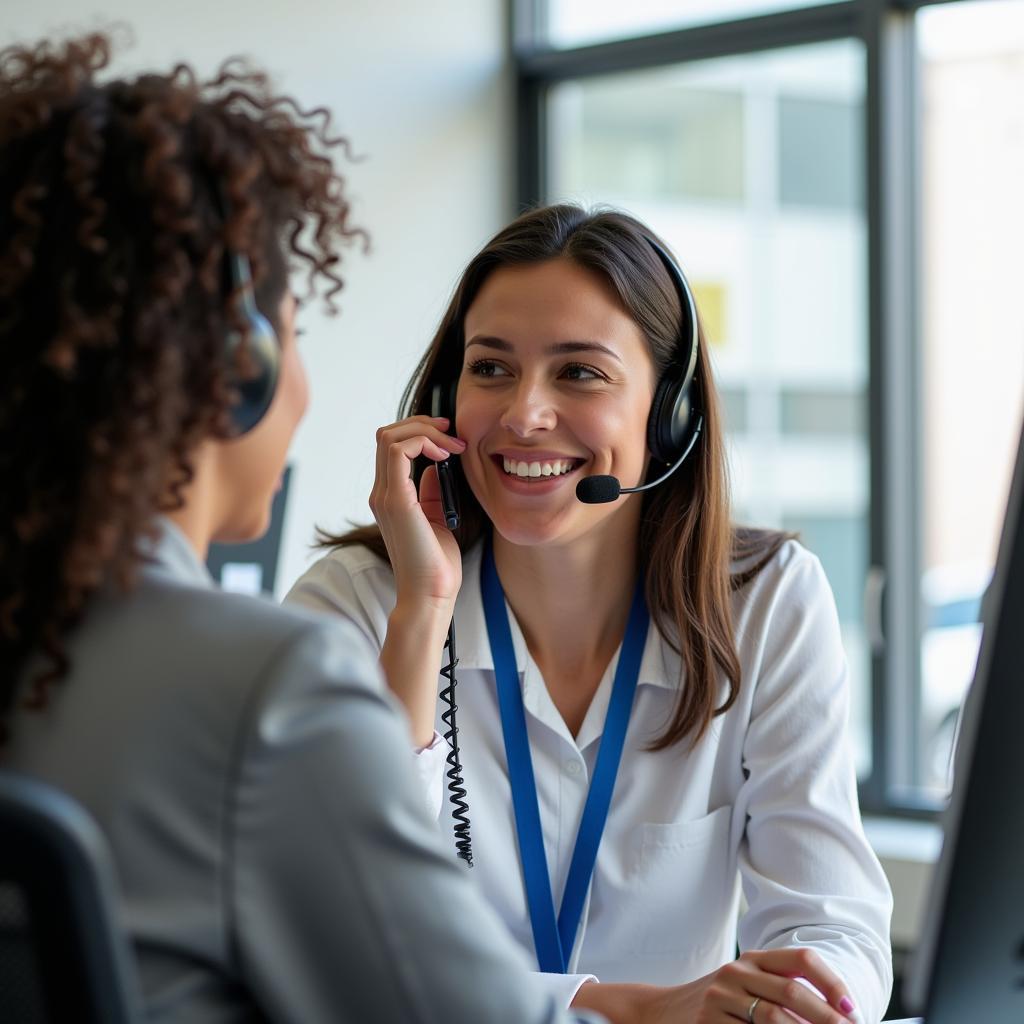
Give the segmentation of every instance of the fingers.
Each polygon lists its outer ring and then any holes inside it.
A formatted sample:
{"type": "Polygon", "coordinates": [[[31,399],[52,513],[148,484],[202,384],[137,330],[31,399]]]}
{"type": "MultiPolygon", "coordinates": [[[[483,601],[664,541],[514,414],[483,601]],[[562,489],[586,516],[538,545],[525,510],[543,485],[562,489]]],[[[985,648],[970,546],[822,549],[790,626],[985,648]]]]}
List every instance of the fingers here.
{"type": "Polygon", "coordinates": [[[850,1024],[848,1019],[799,982],[762,973],[751,986],[754,991],[734,992],[727,1006],[729,1014],[745,1022],[752,1019],[753,1024],[794,1024],[798,1021],[804,1021],[808,1024],[850,1024]],[[748,1015],[754,1006],[752,1018],[748,1015]]]}
{"type": "Polygon", "coordinates": [[[841,977],[811,948],[802,947],[761,951],[757,953],[758,963],[764,970],[793,979],[804,978],[818,990],[829,1004],[847,1016],[854,1011],[854,1003],[841,977]]]}
{"type": "Polygon", "coordinates": [[[400,505],[405,506],[416,500],[415,490],[409,483],[413,460],[422,454],[435,461],[442,461],[454,453],[458,454],[465,450],[466,444],[459,439],[444,433],[443,429],[448,423],[447,419],[422,416],[415,416],[378,429],[376,436],[376,468],[374,484],[370,497],[370,506],[376,517],[382,508],[397,498],[400,505]]]}
{"type": "Polygon", "coordinates": [[[370,503],[375,514],[402,509],[417,502],[417,494],[411,479],[411,468],[414,460],[422,454],[438,462],[449,457],[450,452],[425,436],[419,435],[400,441],[390,441],[384,451],[384,469],[375,483],[370,503]]]}
{"type": "Polygon", "coordinates": [[[465,444],[459,439],[444,432],[450,421],[443,417],[430,417],[421,415],[408,418],[379,428],[376,433],[377,453],[376,465],[378,478],[386,468],[388,448],[393,444],[404,441],[416,436],[422,436],[434,442],[436,446],[443,449],[444,453],[440,458],[446,458],[449,453],[459,453],[465,449],[465,444]]]}
{"type": "Polygon", "coordinates": [[[745,952],[737,961],[721,969],[718,996],[730,1015],[746,1022],[755,999],[760,999],[753,1011],[753,1024],[794,1024],[794,1017],[810,1024],[845,1024],[858,1018],[853,1016],[854,1006],[842,981],[812,949],[790,949],[745,952]],[[802,983],[799,978],[809,981],[823,994],[823,998],[802,983]]]}
{"type": "Polygon", "coordinates": [[[433,464],[427,467],[420,480],[419,493],[419,503],[428,521],[447,528],[443,506],[437,468],[433,464]]]}

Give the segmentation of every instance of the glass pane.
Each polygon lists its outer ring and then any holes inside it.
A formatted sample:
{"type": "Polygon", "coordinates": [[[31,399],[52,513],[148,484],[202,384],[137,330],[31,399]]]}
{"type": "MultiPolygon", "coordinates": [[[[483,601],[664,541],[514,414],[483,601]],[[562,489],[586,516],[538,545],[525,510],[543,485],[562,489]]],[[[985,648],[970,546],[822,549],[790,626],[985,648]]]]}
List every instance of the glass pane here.
{"type": "Polygon", "coordinates": [[[861,107],[847,99],[811,99],[804,96],[781,96],[779,103],[779,200],[781,205],[790,206],[810,205],[838,209],[862,207],[860,154],[861,142],[861,107]]]}
{"type": "Polygon", "coordinates": [[[863,633],[862,594],[868,563],[866,229],[862,198],[864,55],[860,42],[844,41],[563,83],[552,89],[548,114],[549,198],[612,204],[634,213],[666,238],[688,272],[711,343],[716,376],[723,394],[737,518],[743,522],[794,529],[821,559],[835,591],[853,682],[852,722],[859,772],[870,771],[870,661],[863,633]]]}
{"type": "Polygon", "coordinates": [[[546,0],[547,41],[555,47],[572,47],[603,41],[632,37],[702,24],[725,21],[818,5],[832,0],[690,0],[686,4],[675,0],[636,0],[625,5],[619,0],[546,0]]]}
{"type": "Polygon", "coordinates": [[[994,561],[1024,404],[1024,306],[1020,302],[1024,224],[1024,3],[967,2],[923,9],[917,16],[922,108],[922,207],[923,475],[924,497],[920,716],[916,782],[930,796],[947,792],[950,744],[965,689],[972,677],[980,638],[977,609],[994,561]]]}

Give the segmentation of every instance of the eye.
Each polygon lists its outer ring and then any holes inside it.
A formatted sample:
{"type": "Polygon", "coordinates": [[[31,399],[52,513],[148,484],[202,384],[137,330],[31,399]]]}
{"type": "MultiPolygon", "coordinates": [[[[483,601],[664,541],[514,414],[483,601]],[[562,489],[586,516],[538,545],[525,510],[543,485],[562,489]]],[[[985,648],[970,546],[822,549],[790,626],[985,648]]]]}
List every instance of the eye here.
{"type": "Polygon", "coordinates": [[[564,377],[569,380],[576,381],[585,381],[600,380],[604,379],[604,375],[594,368],[580,363],[570,363],[562,371],[564,377]]]}
{"type": "Polygon", "coordinates": [[[492,378],[507,375],[507,371],[496,361],[489,359],[478,359],[467,364],[467,372],[472,375],[484,378],[492,378]]]}

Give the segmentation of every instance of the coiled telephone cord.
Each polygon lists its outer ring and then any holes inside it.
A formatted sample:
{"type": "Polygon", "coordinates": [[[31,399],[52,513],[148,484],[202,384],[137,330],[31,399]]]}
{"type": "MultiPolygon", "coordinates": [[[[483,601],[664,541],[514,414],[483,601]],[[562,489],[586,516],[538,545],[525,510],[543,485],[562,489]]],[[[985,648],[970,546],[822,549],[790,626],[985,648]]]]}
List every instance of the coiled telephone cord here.
{"type": "Polygon", "coordinates": [[[456,649],[454,618],[450,624],[445,649],[448,653],[448,662],[441,670],[441,674],[448,682],[439,695],[446,707],[441,716],[448,731],[443,735],[449,746],[447,761],[449,767],[447,773],[449,794],[454,822],[455,843],[458,857],[466,861],[469,867],[473,867],[473,858],[470,833],[469,809],[466,799],[458,741],[458,728],[456,718],[457,706],[454,701],[454,692],[457,682],[454,671],[458,663],[456,649]]]}

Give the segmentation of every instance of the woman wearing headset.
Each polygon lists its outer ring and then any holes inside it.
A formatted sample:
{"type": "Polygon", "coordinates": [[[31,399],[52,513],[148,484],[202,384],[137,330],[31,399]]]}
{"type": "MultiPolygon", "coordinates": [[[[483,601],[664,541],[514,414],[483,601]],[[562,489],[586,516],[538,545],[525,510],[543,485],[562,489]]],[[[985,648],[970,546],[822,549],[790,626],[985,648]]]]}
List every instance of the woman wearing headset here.
{"type": "Polygon", "coordinates": [[[496,236],[470,263],[403,401],[405,418],[378,431],[375,482],[370,502],[378,525],[329,539],[334,548],[292,589],[291,600],[343,614],[376,646],[388,681],[409,712],[420,767],[435,811],[439,810],[447,749],[435,730],[439,667],[449,621],[454,614],[458,656],[458,732],[471,817],[474,873],[484,893],[564,1002],[599,1009],[614,1021],[665,1020],[766,1024],[795,1019],[821,1024],[882,1017],[891,984],[888,885],[861,829],[847,729],[847,676],[834,602],[818,560],[789,536],[737,528],[730,522],[721,423],[711,373],[686,282],[646,227],[624,214],[555,206],[528,212],[496,236]],[[451,458],[461,524],[449,533],[435,463],[451,458]],[[590,504],[576,496],[581,479],[614,476],[625,487],[660,476],[675,463],[677,471],[644,494],[619,495],[614,480],[591,483],[590,504]],[[455,386],[446,419],[435,414],[455,386]],[[737,926],[741,884],[747,905],[737,926]]]}
{"type": "Polygon", "coordinates": [[[262,76],[229,62],[214,81],[201,84],[184,65],[167,74],[101,81],[111,42],[97,36],[0,51],[0,647],[0,768],[37,777],[71,793],[94,815],[110,840],[121,885],[123,918],[137,954],[148,1018],[170,1021],[366,1022],[563,1021],[564,1013],[530,979],[521,955],[443,852],[408,759],[408,733],[359,634],[339,621],[216,590],[203,564],[209,542],[253,539],[263,533],[290,439],[306,407],[306,382],[297,348],[289,263],[335,293],[341,246],[354,236],[323,110],[308,114],[269,90],[262,76]]]}

